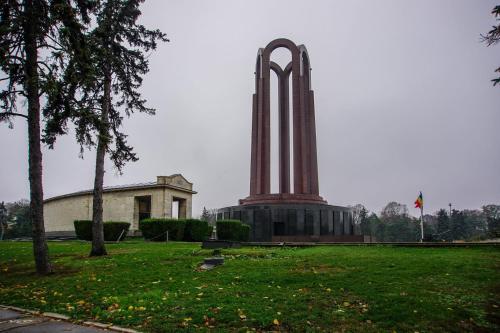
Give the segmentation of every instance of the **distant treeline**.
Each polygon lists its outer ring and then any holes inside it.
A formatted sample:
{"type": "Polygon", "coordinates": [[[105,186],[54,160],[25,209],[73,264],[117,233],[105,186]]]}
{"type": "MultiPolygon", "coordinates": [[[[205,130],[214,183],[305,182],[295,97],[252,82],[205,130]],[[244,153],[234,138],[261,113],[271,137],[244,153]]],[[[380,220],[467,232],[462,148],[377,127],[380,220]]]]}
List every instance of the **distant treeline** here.
{"type": "Polygon", "coordinates": [[[21,237],[32,237],[32,227],[30,211],[30,201],[23,199],[18,201],[10,203],[0,203],[0,239],[16,238],[21,237]]]}
{"type": "MultiPolygon", "coordinates": [[[[433,214],[424,214],[424,241],[476,241],[494,238],[500,238],[500,205],[489,204],[484,206],[480,209],[468,210],[451,210],[441,209],[433,214]]],[[[379,215],[373,212],[369,212],[364,206],[360,204],[353,206],[356,231],[362,234],[376,237],[376,241],[391,242],[410,242],[419,241],[421,232],[420,225],[420,219],[409,215],[407,206],[396,202],[390,202],[383,209],[379,215]]]]}
{"type": "MultiPolygon", "coordinates": [[[[473,241],[495,238],[500,238],[500,205],[491,204],[484,206],[480,209],[468,210],[451,210],[451,217],[449,210],[441,209],[434,213],[424,215],[424,240],[429,241],[454,241],[458,240],[473,241]]],[[[360,204],[353,206],[355,227],[357,233],[375,237],[377,241],[390,242],[412,242],[420,240],[420,219],[410,215],[406,205],[395,202],[390,202],[382,210],[379,215],[370,211],[360,204]]],[[[23,237],[31,237],[31,223],[29,201],[25,199],[10,203],[5,203],[0,209],[3,239],[23,237]]],[[[216,209],[211,210],[204,208],[200,218],[214,224],[216,209]]]]}

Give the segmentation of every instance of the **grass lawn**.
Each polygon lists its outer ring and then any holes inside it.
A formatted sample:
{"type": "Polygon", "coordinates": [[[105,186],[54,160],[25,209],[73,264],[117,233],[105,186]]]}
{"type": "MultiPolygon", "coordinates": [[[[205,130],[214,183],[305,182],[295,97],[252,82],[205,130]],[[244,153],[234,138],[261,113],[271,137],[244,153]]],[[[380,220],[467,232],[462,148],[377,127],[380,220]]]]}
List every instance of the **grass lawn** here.
{"type": "Polygon", "coordinates": [[[212,252],[200,249],[200,244],[176,243],[150,243],[139,241],[130,241],[119,244],[107,244],[109,256],[102,258],[87,258],[91,245],[83,242],[50,242],[49,247],[56,273],[47,277],[37,277],[34,273],[31,242],[0,242],[0,304],[65,314],[77,319],[90,319],[129,327],[148,332],[164,332],[182,330],[243,331],[247,330],[384,332],[500,331],[500,249],[492,247],[470,248],[414,248],[379,246],[362,247],[342,246],[304,248],[246,248],[222,251],[226,264],[211,271],[197,271],[198,264],[212,252]]]}

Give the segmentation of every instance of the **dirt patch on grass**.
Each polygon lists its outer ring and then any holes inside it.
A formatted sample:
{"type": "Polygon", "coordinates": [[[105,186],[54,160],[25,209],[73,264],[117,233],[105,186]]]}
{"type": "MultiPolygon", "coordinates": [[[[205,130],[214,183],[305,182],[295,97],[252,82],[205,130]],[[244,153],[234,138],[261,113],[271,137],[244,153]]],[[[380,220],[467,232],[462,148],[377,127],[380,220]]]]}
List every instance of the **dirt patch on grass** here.
{"type": "Polygon", "coordinates": [[[327,264],[313,265],[304,264],[300,264],[295,267],[291,269],[290,268],[290,272],[295,273],[299,273],[306,274],[304,273],[323,274],[336,274],[346,272],[347,270],[345,267],[335,266],[327,264]]]}
{"type": "MultiPolygon", "coordinates": [[[[10,278],[23,276],[24,277],[38,277],[34,266],[30,265],[15,265],[13,266],[9,266],[8,271],[3,272],[6,278],[10,278]]],[[[81,270],[76,268],[57,264],[52,264],[53,273],[47,276],[53,277],[66,276],[77,274],[81,270]]]]}
{"type": "Polygon", "coordinates": [[[279,257],[278,253],[272,252],[262,251],[264,252],[259,252],[237,253],[230,253],[232,252],[226,253],[222,252],[222,254],[225,258],[230,259],[254,259],[252,260],[259,259],[274,259],[279,257]]]}

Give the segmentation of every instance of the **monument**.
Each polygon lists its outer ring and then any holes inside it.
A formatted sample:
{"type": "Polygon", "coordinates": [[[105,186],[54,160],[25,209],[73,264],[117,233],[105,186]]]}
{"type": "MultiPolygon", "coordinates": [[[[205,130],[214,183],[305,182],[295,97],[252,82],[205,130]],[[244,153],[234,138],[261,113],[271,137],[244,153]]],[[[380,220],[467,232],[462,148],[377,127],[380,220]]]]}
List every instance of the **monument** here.
{"type": "Polygon", "coordinates": [[[249,196],[238,201],[240,205],[219,209],[217,219],[237,219],[251,226],[250,241],[322,241],[329,242],[340,241],[363,241],[363,236],[354,235],[352,213],[349,208],[329,205],[319,194],[314,98],[314,94],[311,89],[310,60],[306,47],[302,44],[298,46],[288,39],[275,39],[264,48],[258,49],[255,74],[255,92],[253,96],[252,118],[250,192],[249,196]],[[279,193],[271,193],[271,105],[270,92],[271,70],[278,76],[278,107],[279,193]],[[284,69],[270,60],[272,52],[281,47],[288,49],[291,54],[291,61],[284,69]],[[291,187],[290,169],[290,115],[293,125],[293,191],[291,187]],[[290,114],[290,87],[292,95],[292,113],[290,114]]]}

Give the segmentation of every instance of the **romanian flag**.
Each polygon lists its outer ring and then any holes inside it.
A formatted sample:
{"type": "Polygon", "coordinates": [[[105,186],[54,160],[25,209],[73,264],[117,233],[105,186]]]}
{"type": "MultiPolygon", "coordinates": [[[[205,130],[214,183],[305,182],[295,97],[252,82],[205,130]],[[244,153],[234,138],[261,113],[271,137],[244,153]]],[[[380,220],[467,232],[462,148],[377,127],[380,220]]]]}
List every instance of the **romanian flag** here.
{"type": "Polygon", "coordinates": [[[423,199],[422,192],[420,192],[420,193],[415,202],[414,201],[415,205],[415,208],[418,208],[422,209],[423,207],[423,199]]]}

